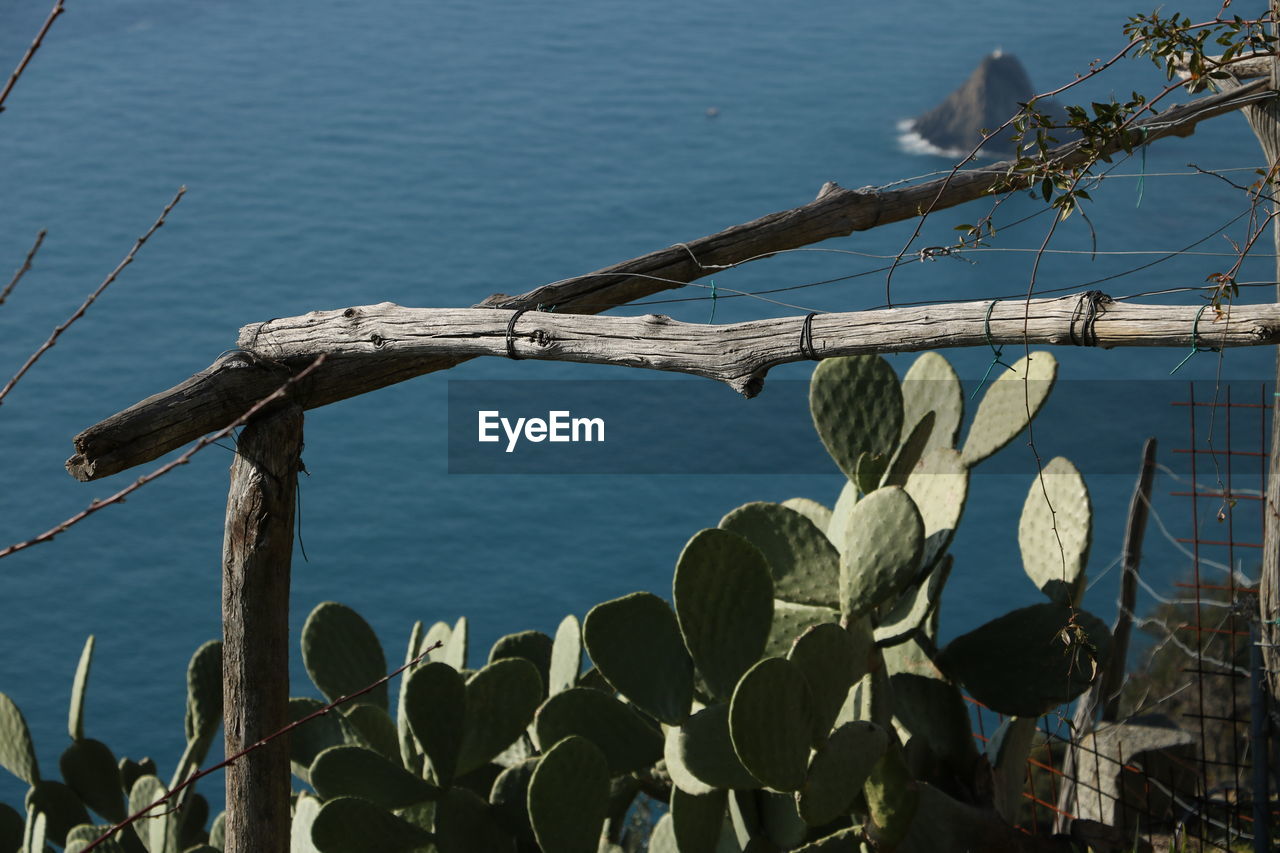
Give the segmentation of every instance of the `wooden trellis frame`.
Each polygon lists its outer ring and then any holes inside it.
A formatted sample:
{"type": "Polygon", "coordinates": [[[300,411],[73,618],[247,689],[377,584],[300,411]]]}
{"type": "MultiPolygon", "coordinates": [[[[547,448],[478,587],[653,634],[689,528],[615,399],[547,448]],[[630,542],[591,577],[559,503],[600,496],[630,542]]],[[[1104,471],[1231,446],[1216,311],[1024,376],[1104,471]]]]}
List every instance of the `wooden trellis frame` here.
{"type": "MultiPolygon", "coordinates": [[[[309,314],[243,327],[237,349],[175,387],[144,400],[78,434],[66,469],[76,478],[88,482],[144,463],[233,421],[309,365],[316,369],[246,425],[232,470],[224,546],[224,678],[226,746],[229,755],[286,726],[288,591],[295,481],[302,436],[302,412],[464,362],[482,355],[614,364],[686,372],[723,381],[748,396],[756,394],[771,366],[807,358],[1007,343],[1115,346],[1250,346],[1280,343],[1280,304],[1227,307],[1220,318],[1196,308],[1090,301],[1090,297],[974,302],[790,318],[717,326],[682,324],[660,315],[625,317],[590,316],[750,260],[954,206],[1011,187],[1011,162],[999,162],[910,187],[846,189],[828,182],[812,202],[512,298],[498,293],[471,309],[414,309],[385,304],[309,314]],[[526,313],[541,305],[557,307],[555,313],[526,313]]],[[[289,771],[287,739],[281,738],[241,758],[227,773],[227,853],[289,850],[289,771]]],[[[1133,126],[1146,141],[1190,134],[1198,122],[1261,102],[1273,103],[1276,87],[1269,77],[1178,106],[1133,126]]],[[[1081,164],[1092,155],[1071,142],[1049,153],[1057,165],[1081,164]]]]}

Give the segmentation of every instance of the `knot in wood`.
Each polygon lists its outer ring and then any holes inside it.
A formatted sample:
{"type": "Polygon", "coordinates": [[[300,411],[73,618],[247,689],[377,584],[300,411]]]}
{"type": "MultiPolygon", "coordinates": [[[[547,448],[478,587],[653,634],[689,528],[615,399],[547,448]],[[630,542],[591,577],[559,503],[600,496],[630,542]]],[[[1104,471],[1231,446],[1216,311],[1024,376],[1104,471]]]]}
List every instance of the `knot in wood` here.
{"type": "Polygon", "coordinates": [[[375,333],[370,336],[370,341],[375,348],[382,348],[386,345],[386,341],[383,337],[376,333],[375,333]]]}

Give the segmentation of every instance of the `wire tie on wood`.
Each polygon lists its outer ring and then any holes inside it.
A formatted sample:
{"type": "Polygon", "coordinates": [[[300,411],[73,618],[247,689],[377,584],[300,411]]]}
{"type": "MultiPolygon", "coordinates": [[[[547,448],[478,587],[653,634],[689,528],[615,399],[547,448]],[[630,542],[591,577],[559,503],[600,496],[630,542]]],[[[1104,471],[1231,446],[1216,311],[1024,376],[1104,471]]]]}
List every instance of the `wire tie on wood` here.
{"type": "Polygon", "coordinates": [[[1170,372],[1170,376],[1175,373],[1193,356],[1198,353],[1207,352],[1220,352],[1221,348],[1212,346],[1206,347],[1200,347],[1198,340],[1198,324],[1204,311],[1210,305],[1207,303],[1199,309],[1193,322],[1192,331],[1192,344],[1191,349],[1183,359],[1170,372]]]}
{"type": "Polygon", "coordinates": [[[971,401],[984,385],[995,366],[999,364],[1012,371],[1013,367],[1002,361],[1002,346],[997,347],[992,340],[990,329],[990,320],[993,309],[999,300],[993,300],[988,306],[984,320],[984,334],[988,345],[993,353],[993,358],[979,383],[970,396],[971,401]]]}
{"type": "Polygon", "coordinates": [[[809,312],[804,319],[802,326],[800,340],[800,351],[807,359],[819,362],[820,358],[813,346],[812,335],[812,321],[818,312],[809,312]]]}
{"type": "Polygon", "coordinates": [[[1081,294],[1069,324],[1069,332],[1071,343],[1078,346],[1098,346],[1098,341],[1095,325],[1100,306],[1114,301],[1100,290],[1090,290],[1081,294]],[[1081,319],[1081,330],[1078,338],[1076,334],[1075,327],[1077,319],[1081,319]]]}
{"type": "Polygon", "coordinates": [[[521,356],[517,355],[514,346],[514,328],[517,321],[521,315],[529,310],[526,306],[515,310],[509,319],[506,330],[506,349],[507,357],[513,360],[521,360],[521,356]]]}
{"type": "Polygon", "coordinates": [[[714,322],[718,295],[716,285],[713,278],[709,281],[710,287],[710,293],[711,307],[709,320],[707,321],[709,325],[714,322]]]}

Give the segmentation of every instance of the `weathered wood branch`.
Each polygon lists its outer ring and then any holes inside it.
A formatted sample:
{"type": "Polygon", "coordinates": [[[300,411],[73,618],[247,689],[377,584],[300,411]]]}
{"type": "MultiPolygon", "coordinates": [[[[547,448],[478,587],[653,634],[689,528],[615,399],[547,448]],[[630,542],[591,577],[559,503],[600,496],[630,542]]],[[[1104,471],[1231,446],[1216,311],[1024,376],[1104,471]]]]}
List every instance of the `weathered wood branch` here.
{"type": "MultiPolygon", "coordinates": [[[[486,308],[533,308],[542,304],[570,314],[595,314],[683,284],[752,259],[918,216],[924,211],[945,209],[982,197],[1006,181],[1012,163],[1005,161],[957,172],[953,177],[895,189],[868,187],[852,191],[828,182],[814,201],[800,207],[771,214],[700,239],[669,247],[581,276],[537,288],[517,297],[495,294],[476,306],[486,308]]],[[[73,439],[76,453],[66,462],[69,472],[82,481],[104,477],[151,460],[232,421],[255,402],[278,387],[283,377],[270,363],[233,354],[174,388],[155,395],[83,431],[73,439]]],[[[357,364],[332,362],[309,385],[303,405],[313,408],[453,366],[468,357],[431,355],[418,358],[367,358],[357,364]]],[[[1171,108],[1158,116],[1135,124],[1148,142],[1167,136],[1186,136],[1197,123],[1269,97],[1268,81],[1261,80],[1171,108]]],[[[1052,156],[1061,163],[1080,163],[1088,157],[1075,142],[1054,149],[1052,156]]]]}
{"type": "MultiPolygon", "coordinates": [[[[186,382],[116,417],[153,424],[160,415],[181,424],[226,405],[226,400],[252,401],[281,376],[325,353],[327,370],[301,383],[295,399],[306,408],[332,393],[325,383],[341,383],[345,397],[375,388],[402,364],[448,363],[479,356],[508,357],[508,330],[514,311],[487,309],[421,309],[384,303],[279,319],[243,328],[238,350],[186,382]]],[[[1078,296],[1029,301],[973,302],[816,315],[811,322],[812,346],[819,357],[1007,344],[1127,346],[1252,346],[1280,341],[1280,305],[1236,305],[1219,321],[1197,307],[1103,302],[1093,323],[1086,326],[1087,307],[1078,296]]],[[[626,317],[530,312],[519,315],[509,342],[517,358],[618,365],[687,373],[724,382],[748,397],[760,392],[766,373],[776,365],[807,359],[799,344],[805,318],[795,317],[721,325],[689,324],[656,314],[626,317]]],[[[67,463],[73,475],[87,480],[120,463],[110,458],[79,456],[67,463]]],[[[156,434],[152,441],[172,445],[173,437],[156,434]]]]}

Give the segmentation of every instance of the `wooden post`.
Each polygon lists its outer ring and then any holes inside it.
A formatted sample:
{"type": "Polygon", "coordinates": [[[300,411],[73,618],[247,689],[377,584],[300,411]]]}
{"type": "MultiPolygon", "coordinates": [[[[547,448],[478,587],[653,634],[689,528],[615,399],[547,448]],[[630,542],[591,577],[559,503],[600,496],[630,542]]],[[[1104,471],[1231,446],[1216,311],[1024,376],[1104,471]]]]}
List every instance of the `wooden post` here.
{"type": "MultiPolygon", "coordinates": [[[[242,431],[231,472],[223,550],[224,719],[226,755],[231,756],[287,724],[288,668],[288,606],[297,474],[302,443],[303,409],[293,405],[286,410],[249,422],[242,431]]],[[[287,853],[290,847],[290,773],[288,737],[283,737],[239,759],[226,769],[226,853],[287,853]]]]}

